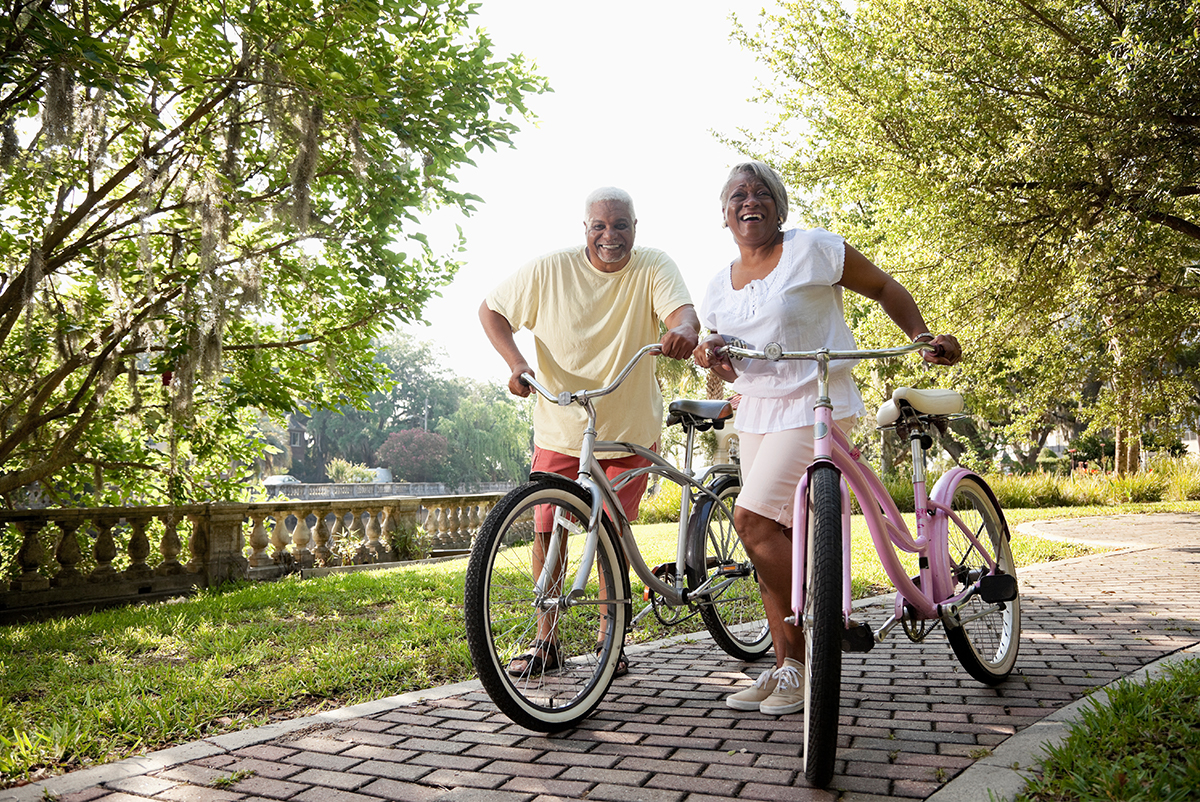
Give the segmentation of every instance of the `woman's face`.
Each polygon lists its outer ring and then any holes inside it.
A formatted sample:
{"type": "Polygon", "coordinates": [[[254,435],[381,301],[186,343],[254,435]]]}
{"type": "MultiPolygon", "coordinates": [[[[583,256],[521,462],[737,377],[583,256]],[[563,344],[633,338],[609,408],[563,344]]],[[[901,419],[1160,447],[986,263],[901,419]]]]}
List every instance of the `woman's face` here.
{"type": "Polygon", "coordinates": [[[775,237],[780,227],[776,203],[765,183],[752,173],[741,173],[733,178],[727,186],[728,192],[725,210],[725,222],[738,244],[758,244],[767,242],[775,237]]]}

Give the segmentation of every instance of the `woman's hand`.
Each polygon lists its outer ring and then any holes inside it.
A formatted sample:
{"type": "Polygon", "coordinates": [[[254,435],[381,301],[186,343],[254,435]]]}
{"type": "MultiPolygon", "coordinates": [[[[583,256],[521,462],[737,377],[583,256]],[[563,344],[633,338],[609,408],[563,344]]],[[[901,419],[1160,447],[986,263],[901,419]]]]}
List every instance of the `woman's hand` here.
{"type": "Polygon", "coordinates": [[[922,351],[922,357],[926,362],[947,366],[956,364],[961,358],[962,350],[954,335],[942,334],[933,338],[929,343],[941,348],[940,354],[934,351],[922,351]]]}
{"type": "Polygon", "coordinates": [[[710,369],[726,381],[733,381],[737,378],[730,359],[726,354],[718,354],[717,350],[726,344],[725,338],[719,334],[713,333],[700,342],[692,353],[693,358],[699,367],[710,369]]]}

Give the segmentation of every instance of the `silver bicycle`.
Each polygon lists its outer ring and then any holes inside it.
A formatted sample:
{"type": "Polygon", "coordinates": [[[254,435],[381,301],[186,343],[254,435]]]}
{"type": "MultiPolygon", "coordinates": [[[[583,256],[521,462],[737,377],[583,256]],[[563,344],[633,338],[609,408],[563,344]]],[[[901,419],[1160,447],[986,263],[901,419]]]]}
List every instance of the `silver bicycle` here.
{"type": "Polygon", "coordinates": [[[734,529],[732,511],[741,484],[737,464],[718,464],[694,476],[693,453],[697,433],[722,426],[734,413],[728,401],[674,400],[669,406],[668,425],[683,425],[686,435],[685,465],[681,471],[652,450],[631,443],[597,441],[595,400],[615,391],[644,356],[657,353],[658,343],[644,346],[607,388],[554,393],[526,374],[528,385],[559,406],[581,405],[588,417],[581,441],[580,473],[575,481],[554,474],[534,473],[529,482],[507,494],[489,514],[471,550],[465,590],[465,625],[471,656],[484,688],[503,713],[522,726],[541,731],[565,730],[588,716],[604,697],[614,677],[634,607],[628,567],[645,583],[648,608],[669,625],[697,613],[718,645],[730,655],[751,662],[772,648],[756,572],[734,529]],[[646,473],[680,485],[681,501],[675,562],[651,568],[643,557],[616,493],[624,484],[646,473]],[[649,466],[630,470],[609,481],[595,454],[632,453],[649,461],[649,466]],[[532,647],[539,659],[521,659],[532,647]]]}

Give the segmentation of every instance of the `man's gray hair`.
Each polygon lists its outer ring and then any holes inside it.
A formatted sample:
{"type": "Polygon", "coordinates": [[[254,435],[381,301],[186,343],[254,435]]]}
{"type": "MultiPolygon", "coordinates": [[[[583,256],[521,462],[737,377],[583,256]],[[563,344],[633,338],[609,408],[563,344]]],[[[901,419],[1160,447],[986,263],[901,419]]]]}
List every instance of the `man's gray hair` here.
{"type": "Polygon", "coordinates": [[[602,202],[618,202],[624,204],[628,209],[631,218],[636,219],[632,197],[625,190],[615,187],[601,187],[591,192],[585,200],[584,212],[586,223],[594,204],[602,202]]]}
{"type": "Polygon", "coordinates": [[[720,197],[721,207],[724,212],[728,202],[730,191],[730,184],[739,176],[746,174],[754,175],[765,184],[775,203],[780,224],[786,222],[788,211],[788,200],[787,193],[781,178],[770,166],[761,161],[754,160],[734,165],[722,189],[720,197]]]}

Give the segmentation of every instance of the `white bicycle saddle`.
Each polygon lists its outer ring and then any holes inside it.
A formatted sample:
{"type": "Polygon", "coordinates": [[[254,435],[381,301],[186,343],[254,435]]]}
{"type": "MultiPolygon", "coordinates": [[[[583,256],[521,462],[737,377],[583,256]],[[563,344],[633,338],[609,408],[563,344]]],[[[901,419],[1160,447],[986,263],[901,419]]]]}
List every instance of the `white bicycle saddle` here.
{"type": "Polygon", "coordinates": [[[923,390],[906,387],[899,387],[892,393],[892,399],[882,405],[876,416],[877,426],[881,428],[893,425],[900,417],[899,401],[905,401],[920,414],[937,415],[950,415],[963,411],[963,398],[957,391],[946,389],[931,389],[923,390]]]}

